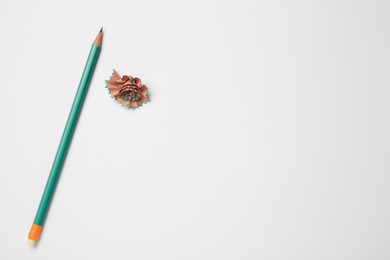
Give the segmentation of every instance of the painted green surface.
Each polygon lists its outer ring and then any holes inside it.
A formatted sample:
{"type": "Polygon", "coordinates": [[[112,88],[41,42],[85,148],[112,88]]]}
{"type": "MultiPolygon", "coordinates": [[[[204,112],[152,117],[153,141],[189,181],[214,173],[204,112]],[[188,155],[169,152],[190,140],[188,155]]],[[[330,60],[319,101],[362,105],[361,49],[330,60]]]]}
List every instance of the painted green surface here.
{"type": "Polygon", "coordinates": [[[99,55],[101,47],[93,44],[92,45],[78,88],[63,134],[52,166],[51,171],[46,184],[36,216],[33,223],[41,226],[43,225],[52,199],[60,173],[66,157],[77,123],[88,89],[99,55]]]}

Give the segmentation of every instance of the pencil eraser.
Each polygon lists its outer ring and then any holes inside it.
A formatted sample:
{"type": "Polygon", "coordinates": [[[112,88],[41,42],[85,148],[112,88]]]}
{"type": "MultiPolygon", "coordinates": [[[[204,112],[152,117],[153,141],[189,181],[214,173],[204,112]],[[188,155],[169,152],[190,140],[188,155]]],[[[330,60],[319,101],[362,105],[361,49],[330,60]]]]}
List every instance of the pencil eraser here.
{"type": "Polygon", "coordinates": [[[37,243],[37,240],[33,240],[29,239],[27,241],[27,245],[31,247],[35,247],[37,243]]]}

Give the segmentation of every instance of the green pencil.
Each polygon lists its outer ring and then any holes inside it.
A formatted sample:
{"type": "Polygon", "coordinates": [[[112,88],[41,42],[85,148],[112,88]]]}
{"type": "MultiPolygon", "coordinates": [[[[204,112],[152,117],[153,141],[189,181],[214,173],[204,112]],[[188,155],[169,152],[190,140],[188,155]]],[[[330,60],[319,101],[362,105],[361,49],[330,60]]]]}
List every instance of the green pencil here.
{"type": "Polygon", "coordinates": [[[53,164],[37,211],[36,215],[28,236],[28,245],[35,246],[38,240],[50,205],[60,173],[66,157],[67,152],[69,148],[73,134],[75,130],[77,123],[85,98],[100,52],[101,48],[103,32],[101,28],[92,45],[75,97],[70,112],[53,164]]]}

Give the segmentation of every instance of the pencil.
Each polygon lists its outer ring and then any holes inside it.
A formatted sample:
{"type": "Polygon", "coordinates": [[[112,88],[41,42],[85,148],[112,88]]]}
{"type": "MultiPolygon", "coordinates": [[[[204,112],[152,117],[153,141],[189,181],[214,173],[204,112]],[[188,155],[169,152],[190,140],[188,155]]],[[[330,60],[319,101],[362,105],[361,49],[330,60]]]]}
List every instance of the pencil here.
{"type": "Polygon", "coordinates": [[[92,45],[84,70],[71,108],[55,158],[41,199],[35,218],[28,235],[28,245],[35,246],[40,236],[56,186],[59,176],[67,154],[77,123],[85,98],[101,49],[103,32],[103,28],[101,28],[92,45]]]}

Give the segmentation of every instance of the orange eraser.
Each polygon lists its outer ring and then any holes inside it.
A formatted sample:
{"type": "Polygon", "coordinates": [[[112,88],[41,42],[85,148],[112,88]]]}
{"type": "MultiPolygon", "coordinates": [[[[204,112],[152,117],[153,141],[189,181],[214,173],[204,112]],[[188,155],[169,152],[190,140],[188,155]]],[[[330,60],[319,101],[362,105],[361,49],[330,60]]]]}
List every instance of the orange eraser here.
{"type": "Polygon", "coordinates": [[[32,224],[30,231],[28,235],[28,239],[31,240],[35,241],[38,240],[39,237],[41,233],[42,228],[43,227],[35,224],[32,224]]]}

